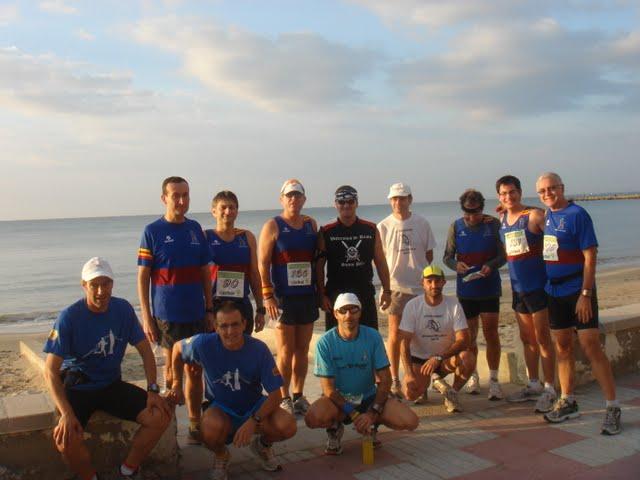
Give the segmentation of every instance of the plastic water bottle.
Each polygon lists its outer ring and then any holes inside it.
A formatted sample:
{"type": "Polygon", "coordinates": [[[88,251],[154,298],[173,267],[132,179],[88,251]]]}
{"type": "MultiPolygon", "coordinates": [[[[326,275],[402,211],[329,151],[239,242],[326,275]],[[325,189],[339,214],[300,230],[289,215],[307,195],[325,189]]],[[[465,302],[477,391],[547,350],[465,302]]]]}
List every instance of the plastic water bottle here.
{"type": "Polygon", "coordinates": [[[368,431],[367,433],[363,435],[362,440],[362,461],[364,465],[374,465],[374,451],[372,431],[368,431]]]}

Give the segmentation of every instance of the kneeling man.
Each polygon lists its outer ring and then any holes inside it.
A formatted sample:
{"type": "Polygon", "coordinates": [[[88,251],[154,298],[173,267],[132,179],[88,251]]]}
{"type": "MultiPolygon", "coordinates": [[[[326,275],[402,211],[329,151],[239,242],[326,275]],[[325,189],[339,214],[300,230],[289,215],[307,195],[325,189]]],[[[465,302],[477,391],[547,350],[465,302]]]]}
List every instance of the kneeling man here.
{"type": "Polygon", "coordinates": [[[444,296],[442,291],[446,282],[443,270],[432,264],[423,270],[423,282],[424,294],[409,301],[405,307],[399,329],[401,338],[401,357],[405,372],[404,385],[406,398],[422,404],[426,401],[427,389],[432,379],[435,387],[444,397],[445,408],[450,413],[462,411],[456,393],[462,388],[474,370],[476,361],[474,354],[468,350],[470,342],[470,333],[462,307],[456,298],[444,296]],[[451,373],[455,374],[453,388],[442,378],[451,373]]]}
{"type": "Polygon", "coordinates": [[[97,480],[98,476],[91,462],[90,454],[83,440],[83,430],[93,412],[100,410],[141,425],[133,438],[130,452],[118,470],[119,478],[128,479],[138,478],[139,466],[156,444],[169,424],[172,414],[168,404],[159,395],[159,389],[156,383],[156,365],[154,355],[131,305],[124,299],[112,297],[113,273],[107,261],[99,257],[92,257],[82,268],[82,287],[86,296],[61,312],[44,347],[46,358],[45,377],[47,385],[61,416],[53,434],[55,444],[72,471],[82,480],[97,480]],[[147,391],[121,380],[121,364],[128,343],[134,346],[142,356],[148,387],[147,391]]]}
{"type": "Polygon", "coordinates": [[[280,391],[283,381],[268,347],[261,341],[244,334],[246,322],[237,304],[232,301],[224,301],[216,313],[215,333],[201,334],[185,339],[176,344],[173,355],[173,370],[176,376],[169,398],[179,404],[185,402],[182,387],[182,378],[184,363],[200,365],[204,370],[206,400],[200,427],[204,444],[214,452],[214,464],[211,478],[215,480],[226,480],[230,455],[226,445],[232,443],[237,447],[248,446],[266,471],[274,471],[282,469],[272,450],[272,444],[292,437],[296,432],[296,422],[294,416],[279,407],[282,398],[280,391]],[[261,394],[264,388],[268,396],[261,394]]]}
{"type": "Polygon", "coordinates": [[[317,343],[315,359],[316,363],[314,374],[320,378],[323,396],[312,404],[304,420],[309,428],[327,428],[328,438],[325,453],[329,455],[337,455],[342,453],[341,439],[344,432],[344,424],[353,423],[356,430],[362,434],[375,433],[376,428],[380,423],[394,430],[414,430],[418,424],[418,418],[414,412],[397,400],[389,397],[392,380],[389,367],[389,363],[381,336],[377,330],[359,324],[361,315],[361,303],[354,293],[343,293],[337,297],[334,306],[334,314],[338,325],[324,334],[317,343]]]}

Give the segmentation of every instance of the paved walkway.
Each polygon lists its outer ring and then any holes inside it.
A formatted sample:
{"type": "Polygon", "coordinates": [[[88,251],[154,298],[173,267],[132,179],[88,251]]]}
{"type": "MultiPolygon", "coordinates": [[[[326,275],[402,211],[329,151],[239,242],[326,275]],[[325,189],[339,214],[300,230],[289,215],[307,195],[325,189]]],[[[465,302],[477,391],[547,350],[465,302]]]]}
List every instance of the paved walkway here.
{"type": "MultiPolygon", "coordinates": [[[[416,480],[448,478],[481,479],[558,479],[635,479],[640,478],[640,372],[617,379],[618,397],[622,404],[623,433],[614,437],[605,437],[599,433],[604,414],[604,401],[596,383],[579,388],[576,393],[582,417],[565,423],[552,426],[533,413],[533,402],[521,404],[487,401],[485,396],[461,395],[465,413],[452,415],[445,412],[440,394],[431,391],[428,405],[414,407],[422,420],[415,432],[393,432],[382,429],[379,438],[384,445],[375,452],[375,464],[367,467],[361,463],[360,439],[350,427],[345,430],[344,453],[337,457],[323,456],[323,449],[326,436],[324,430],[309,430],[299,418],[297,436],[275,447],[284,467],[281,472],[272,473],[261,471],[247,449],[233,449],[229,479],[261,479],[348,480],[399,479],[416,480]]],[[[183,480],[206,480],[212,461],[211,453],[201,446],[185,446],[186,420],[183,407],[179,411],[179,442],[182,446],[183,480]]],[[[307,383],[309,400],[315,399],[320,394],[317,380],[310,377],[307,383]]],[[[516,390],[516,386],[506,385],[505,392],[516,390]]]]}

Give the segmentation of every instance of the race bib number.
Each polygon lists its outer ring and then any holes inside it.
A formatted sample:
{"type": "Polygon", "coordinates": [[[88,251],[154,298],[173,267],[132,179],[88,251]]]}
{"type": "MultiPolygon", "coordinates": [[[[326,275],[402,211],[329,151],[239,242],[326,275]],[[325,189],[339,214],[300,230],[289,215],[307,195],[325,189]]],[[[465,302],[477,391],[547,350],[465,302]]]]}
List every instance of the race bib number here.
{"type": "Polygon", "coordinates": [[[553,235],[544,235],[543,252],[543,257],[545,261],[558,261],[558,244],[557,237],[553,235]]]}
{"type": "Polygon", "coordinates": [[[505,247],[507,256],[515,256],[523,254],[529,252],[529,247],[525,232],[524,230],[518,230],[505,233],[505,247]]]}
{"type": "Polygon", "coordinates": [[[311,262],[295,262],[293,263],[287,263],[287,277],[289,286],[307,286],[311,285],[311,262]]]}
{"type": "Polygon", "coordinates": [[[244,298],[244,272],[222,271],[218,271],[217,280],[216,295],[221,297],[244,298]]]}

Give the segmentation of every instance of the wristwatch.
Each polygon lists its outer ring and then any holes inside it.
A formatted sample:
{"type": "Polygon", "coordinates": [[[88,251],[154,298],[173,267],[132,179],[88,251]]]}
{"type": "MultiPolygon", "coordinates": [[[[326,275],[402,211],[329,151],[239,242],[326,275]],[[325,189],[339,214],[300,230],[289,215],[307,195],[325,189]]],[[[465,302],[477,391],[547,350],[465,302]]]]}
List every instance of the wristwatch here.
{"type": "Polygon", "coordinates": [[[434,358],[436,359],[440,362],[444,361],[443,360],[443,357],[440,355],[435,355],[430,358],[434,358]]]}
{"type": "Polygon", "coordinates": [[[256,309],[256,313],[258,314],[265,315],[266,313],[266,309],[263,305],[262,307],[257,307],[256,309]]]}
{"type": "Polygon", "coordinates": [[[371,405],[370,409],[375,413],[378,415],[381,415],[384,408],[383,404],[375,403],[371,405]]]}
{"type": "Polygon", "coordinates": [[[587,297],[591,297],[592,295],[592,290],[590,289],[582,289],[581,294],[583,296],[587,297]]]}
{"type": "Polygon", "coordinates": [[[160,389],[159,387],[156,383],[152,383],[148,385],[147,390],[149,392],[155,393],[158,394],[160,393],[160,389]]]}

